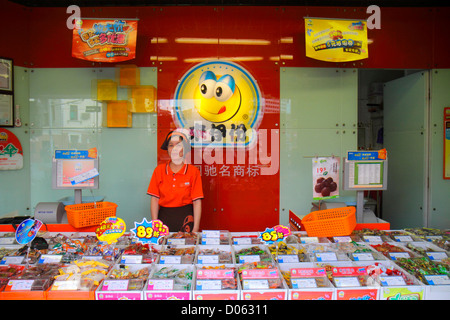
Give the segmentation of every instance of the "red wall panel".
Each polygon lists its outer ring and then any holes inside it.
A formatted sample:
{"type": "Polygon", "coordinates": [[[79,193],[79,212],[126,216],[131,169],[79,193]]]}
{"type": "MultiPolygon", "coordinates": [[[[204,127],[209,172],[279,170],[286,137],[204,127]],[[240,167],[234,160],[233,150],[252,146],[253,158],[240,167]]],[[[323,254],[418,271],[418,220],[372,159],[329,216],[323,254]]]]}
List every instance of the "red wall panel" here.
{"type": "MultiPolygon", "coordinates": [[[[381,29],[368,30],[368,35],[372,42],[369,46],[369,58],[354,63],[338,64],[318,61],[305,57],[303,16],[316,17],[366,19],[370,16],[364,7],[347,8],[325,7],[232,7],[182,7],[127,7],[81,8],[82,17],[102,17],[139,18],[137,56],[133,63],[142,67],[156,65],[149,57],[176,57],[180,59],[210,56],[245,56],[262,57],[275,63],[274,58],[280,55],[292,57],[280,60],[280,65],[300,67],[336,67],[381,68],[450,68],[450,63],[447,52],[450,48],[450,37],[446,25],[450,17],[450,7],[381,8],[381,29]],[[175,44],[175,39],[187,36],[196,38],[257,39],[266,39],[271,43],[264,46],[241,46],[210,44],[175,44]],[[155,44],[151,43],[152,39],[160,37],[166,41],[155,44]],[[292,43],[285,43],[282,39],[293,39],[292,43]]],[[[31,62],[36,67],[85,67],[93,64],[71,57],[71,30],[66,28],[66,20],[71,15],[66,13],[66,8],[28,8],[17,5],[5,0],[0,0],[2,4],[0,15],[3,23],[8,26],[9,32],[2,35],[2,43],[9,43],[0,47],[0,55],[14,57],[17,65],[27,65],[31,62]]]]}

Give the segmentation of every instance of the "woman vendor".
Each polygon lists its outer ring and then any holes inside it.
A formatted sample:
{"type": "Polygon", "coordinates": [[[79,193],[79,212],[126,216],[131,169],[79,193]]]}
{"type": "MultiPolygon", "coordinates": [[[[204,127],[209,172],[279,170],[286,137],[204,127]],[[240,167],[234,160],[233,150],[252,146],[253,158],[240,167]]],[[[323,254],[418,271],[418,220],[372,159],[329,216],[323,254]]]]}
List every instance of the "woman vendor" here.
{"type": "Polygon", "coordinates": [[[168,228],[170,232],[198,232],[200,224],[203,194],[201,177],[198,169],[193,165],[185,163],[185,157],[190,151],[191,147],[187,136],[178,131],[170,131],[160,148],[167,151],[171,160],[157,166],[154,171],[147,192],[151,197],[150,209],[152,220],[160,219],[168,228]]]}

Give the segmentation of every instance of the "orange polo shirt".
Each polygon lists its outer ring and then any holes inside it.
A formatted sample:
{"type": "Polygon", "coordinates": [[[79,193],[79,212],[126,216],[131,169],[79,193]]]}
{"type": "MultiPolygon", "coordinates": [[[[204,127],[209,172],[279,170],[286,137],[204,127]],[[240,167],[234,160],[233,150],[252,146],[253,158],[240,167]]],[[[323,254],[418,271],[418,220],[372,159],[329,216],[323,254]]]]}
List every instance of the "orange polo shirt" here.
{"type": "Polygon", "coordinates": [[[168,161],[167,163],[158,165],[154,171],[146,194],[159,198],[159,205],[163,207],[179,207],[191,204],[195,200],[204,198],[200,173],[197,167],[193,165],[186,164],[176,173],[172,172],[168,161]]]}

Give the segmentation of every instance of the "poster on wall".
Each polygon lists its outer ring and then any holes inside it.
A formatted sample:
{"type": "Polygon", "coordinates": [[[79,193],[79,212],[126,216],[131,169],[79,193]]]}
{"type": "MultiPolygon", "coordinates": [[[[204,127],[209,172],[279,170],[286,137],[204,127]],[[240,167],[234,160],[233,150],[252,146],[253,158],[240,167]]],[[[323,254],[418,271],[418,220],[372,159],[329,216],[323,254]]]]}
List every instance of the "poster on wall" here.
{"type": "Polygon", "coordinates": [[[331,62],[342,62],[359,60],[368,58],[367,27],[366,21],[362,20],[331,19],[321,18],[313,18],[305,17],[305,36],[306,56],[313,59],[331,62]]]}
{"type": "Polygon", "coordinates": [[[23,168],[23,150],[20,142],[18,138],[10,131],[6,129],[0,128],[0,170],[18,170],[23,168]]]}
{"type": "Polygon", "coordinates": [[[446,107],[448,108],[444,108],[444,158],[443,162],[444,166],[443,170],[444,172],[444,179],[450,179],[450,107],[446,107]]]}
{"type": "Polygon", "coordinates": [[[72,47],[72,56],[79,59],[97,62],[118,62],[130,60],[135,58],[136,50],[137,28],[138,21],[135,19],[112,19],[108,20],[100,19],[82,18],[76,21],[76,26],[73,30],[72,47]]]}
{"type": "Polygon", "coordinates": [[[340,157],[316,157],[312,159],[312,166],[313,170],[312,174],[313,178],[313,200],[319,200],[335,198],[339,198],[339,179],[340,157]]]}

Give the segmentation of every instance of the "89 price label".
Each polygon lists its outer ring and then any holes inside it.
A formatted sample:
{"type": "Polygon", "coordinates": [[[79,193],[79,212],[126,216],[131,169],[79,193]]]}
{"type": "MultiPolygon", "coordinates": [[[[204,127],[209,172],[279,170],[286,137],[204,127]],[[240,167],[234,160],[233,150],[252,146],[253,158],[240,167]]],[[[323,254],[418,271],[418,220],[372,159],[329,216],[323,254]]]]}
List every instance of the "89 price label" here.
{"type": "Polygon", "coordinates": [[[135,223],[135,228],[131,230],[134,234],[137,239],[137,241],[143,243],[143,244],[148,243],[152,243],[157,244],[159,239],[161,237],[169,234],[169,230],[167,226],[163,224],[163,222],[159,220],[153,220],[148,222],[145,217],[141,223],[135,223]]]}

